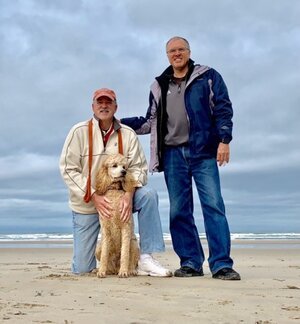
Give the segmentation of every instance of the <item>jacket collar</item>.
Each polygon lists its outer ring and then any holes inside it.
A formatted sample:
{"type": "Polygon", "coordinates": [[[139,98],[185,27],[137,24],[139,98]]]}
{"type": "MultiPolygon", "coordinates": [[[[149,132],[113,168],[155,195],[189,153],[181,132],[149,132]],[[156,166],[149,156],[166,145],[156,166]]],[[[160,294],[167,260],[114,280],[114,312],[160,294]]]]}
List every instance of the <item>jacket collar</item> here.
{"type": "MultiPolygon", "coordinates": [[[[113,120],[113,127],[114,131],[117,131],[122,127],[119,121],[114,117],[113,120]]],[[[95,120],[98,125],[99,125],[99,118],[94,115],[93,114],[93,119],[95,120]]]]}
{"type": "MultiPolygon", "coordinates": [[[[160,76],[156,77],[156,78],[159,83],[169,81],[171,77],[172,77],[174,73],[173,68],[170,64],[163,72],[160,76]]],[[[187,81],[188,79],[192,73],[195,65],[194,66],[194,61],[191,59],[190,58],[188,64],[189,68],[187,74],[187,81]]]]}

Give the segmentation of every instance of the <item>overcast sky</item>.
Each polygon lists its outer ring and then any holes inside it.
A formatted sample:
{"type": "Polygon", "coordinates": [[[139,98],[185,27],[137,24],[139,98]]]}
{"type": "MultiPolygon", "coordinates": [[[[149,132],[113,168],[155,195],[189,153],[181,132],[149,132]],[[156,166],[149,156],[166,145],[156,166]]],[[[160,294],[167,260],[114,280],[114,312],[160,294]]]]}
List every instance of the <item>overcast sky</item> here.
{"type": "MultiPolygon", "coordinates": [[[[164,44],[171,37],[177,35],[187,38],[191,46],[191,57],[198,63],[211,66],[221,73],[227,85],[234,109],[234,129],[230,164],[221,169],[222,188],[232,231],[257,232],[275,231],[280,232],[300,232],[300,132],[299,128],[300,114],[300,2],[296,0],[213,1],[191,0],[180,1],[176,0],[117,0],[111,1],[81,0],[0,0],[0,105],[1,109],[0,128],[0,232],[34,232],[48,228],[69,229],[71,216],[67,203],[67,191],[58,171],[58,160],[66,135],[73,124],[91,117],[91,98],[95,88],[112,87],[117,93],[119,108],[117,117],[144,115],[147,109],[149,88],[155,76],[159,75],[168,65],[164,44]]],[[[168,200],[162,175],[150,176],[150,182],[159,192],[162,217],[168,215],[168,200]]],[[[140,137],[149,158],[149,136],[140,137]]]]}

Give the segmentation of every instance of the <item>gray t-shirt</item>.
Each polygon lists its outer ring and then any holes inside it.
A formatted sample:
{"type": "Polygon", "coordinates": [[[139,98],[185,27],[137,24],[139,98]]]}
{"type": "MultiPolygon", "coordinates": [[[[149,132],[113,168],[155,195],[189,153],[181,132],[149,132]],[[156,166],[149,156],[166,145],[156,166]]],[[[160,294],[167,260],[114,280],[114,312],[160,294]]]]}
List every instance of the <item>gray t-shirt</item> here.
{"type": "Polygon", "coordinates": [[[168,132],[165,138],[165,144],[168,145],[175,146],[182,145],[188,143],[189,135],[189,123],[188,118],[185,107],[184,96],[186,82],[185,78],[179,79],[174,78],[170,80],[168,93],[167,94],[167,106],[166,108],[168,116],[167,126],[168,132]]]}

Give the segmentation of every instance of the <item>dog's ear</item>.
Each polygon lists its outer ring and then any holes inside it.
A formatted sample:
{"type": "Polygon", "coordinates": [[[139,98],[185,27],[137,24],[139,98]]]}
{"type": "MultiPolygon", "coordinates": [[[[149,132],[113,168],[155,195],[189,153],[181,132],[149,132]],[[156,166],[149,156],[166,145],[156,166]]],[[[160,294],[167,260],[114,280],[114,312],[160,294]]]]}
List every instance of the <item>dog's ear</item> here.
{"type": "Polygon", "coordinates": [[[137,181],[134,179],[130,173],[131,172],[127,172],[125,177],[123,181],[122,182],[122,186],[124,191],[129,192],[133,192],[134,190],[137,186],[137,181]]]}
{"type": "Polygon", "coordinates": [[[108,170],[106,166],[104,165],[102,165],[96,177],[96,182],[95,189],[96,187],[96,192],[98,195],[102,195],[106,193],[107,189],[111,183],[111,180],[109,176],[108,175],[108,170]]]}

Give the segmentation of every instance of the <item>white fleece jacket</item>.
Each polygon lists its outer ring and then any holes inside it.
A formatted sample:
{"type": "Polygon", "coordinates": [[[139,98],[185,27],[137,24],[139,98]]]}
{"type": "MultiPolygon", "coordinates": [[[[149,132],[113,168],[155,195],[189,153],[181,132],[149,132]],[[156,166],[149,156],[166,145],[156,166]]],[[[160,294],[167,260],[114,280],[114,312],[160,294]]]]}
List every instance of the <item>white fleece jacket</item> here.
{"type": "MultiPolygon", "coordinates": [[[[92,201],[87,204],[83,199],[85,194],[88,174],[88,160],[89,156],[88,133],[88,121],[84,121],[73,126],[68,135],[64,144],[60,159],[60,172],[69,190],[69,206],[73,211],[84,214],[91,214],[97,212],[92,201]]],[[[129,170],[133,173],[134,178],[138,181],[138,186],[144,186],[147,182],[147,172],[148,168],[144,152],[135,132],[129,127],[114,121],[114,130],[109,139],[105,148],[104,148],[101,131],[97,120],[93,117],[93,159],[91,175],[92,189],[92,195],[95,191],[94,187],[96,174],[104,158],[108,155],[118,153],[118,137],[117,130],[121,129],[124,156],[128,159],[129,170]]]]}

